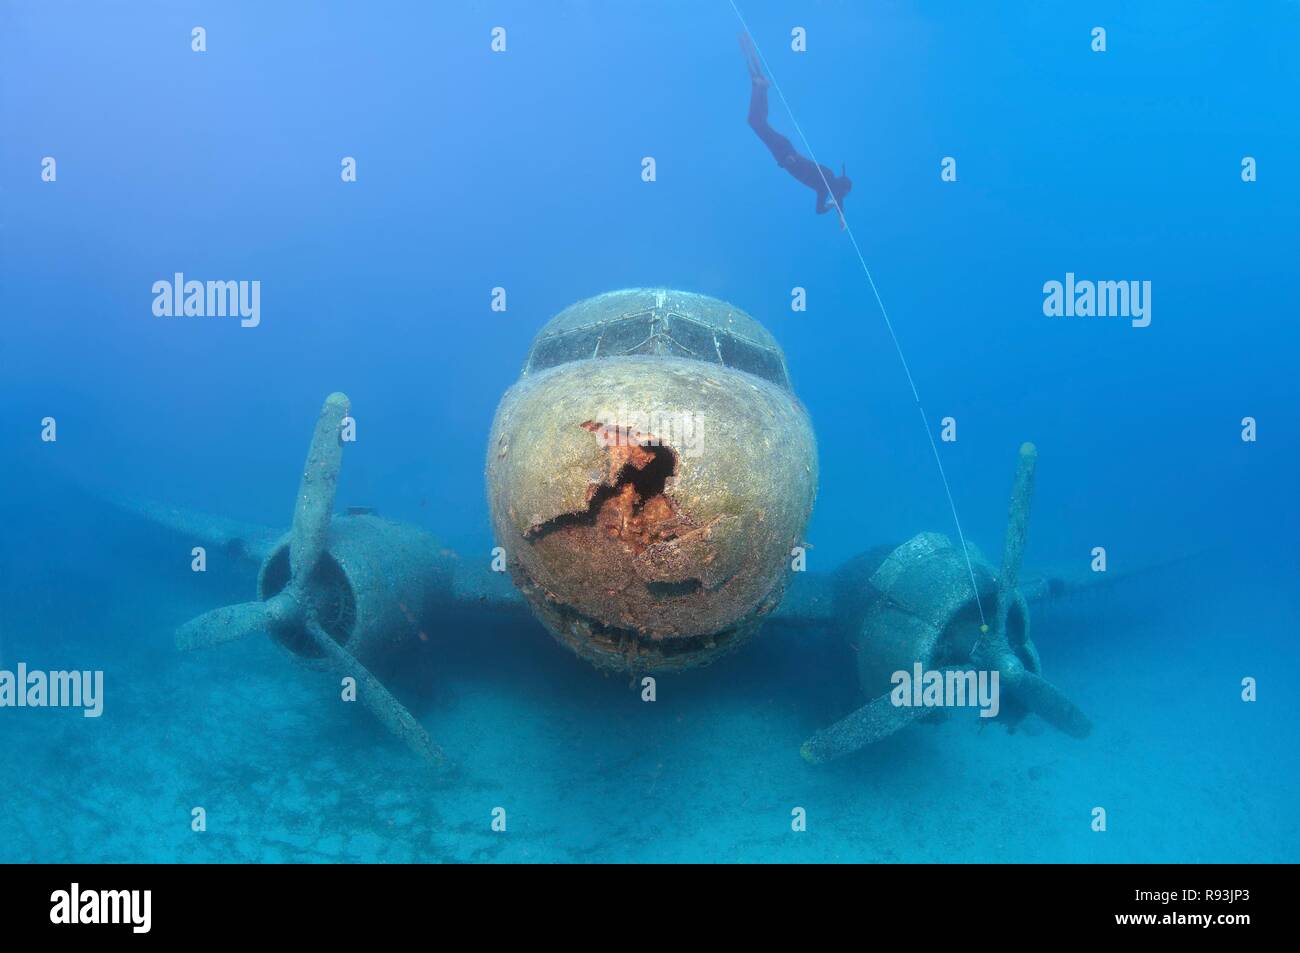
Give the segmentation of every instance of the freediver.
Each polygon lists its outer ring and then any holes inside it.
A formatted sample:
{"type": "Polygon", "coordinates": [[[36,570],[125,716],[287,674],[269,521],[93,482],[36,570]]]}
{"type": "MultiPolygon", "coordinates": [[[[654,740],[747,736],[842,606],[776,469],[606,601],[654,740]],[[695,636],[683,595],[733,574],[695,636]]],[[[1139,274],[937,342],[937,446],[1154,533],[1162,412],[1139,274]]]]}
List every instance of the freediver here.
{"type": "Polygon", "coordinates": [[[751,98],[748,117],[748,123],[781,166],[798,181],[816,192],[816,212],[820,215],[834,208],[839,217],[841,229],[848,228],[843,211],[843,201],[853,186],[842,163],[840,176],[836,176],[831,169],[799,154],[789,139],[775,131],[768,123],[768,80],[763,73],[762,65],[752,40],[747,34],[740,34],[739,39],[751,79],[751,98]]]}

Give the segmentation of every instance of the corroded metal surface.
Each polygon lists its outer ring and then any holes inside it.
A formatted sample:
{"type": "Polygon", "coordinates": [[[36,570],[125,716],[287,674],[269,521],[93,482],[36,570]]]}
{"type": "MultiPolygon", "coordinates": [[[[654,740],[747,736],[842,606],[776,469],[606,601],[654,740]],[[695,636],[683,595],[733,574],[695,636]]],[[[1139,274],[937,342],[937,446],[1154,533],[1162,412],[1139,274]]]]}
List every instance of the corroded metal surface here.
{"type": "Polygon", "coordinates": [[[501,400],[490,437],[487,464],[488,495],[497,540],[506,550],[512,576],[539,618],[561,642],[598,667],[633,672],[673,670],[703,665],[747,639],[782,598],[792,548],[799,544],[815,495],[817,476],[815,441],[807,415],[785,386],[784,362],[770,337],[754,320],[726,303],[680,292],[634,290],[603,295],[570,308],[540,334],[534,355],[556,327],[588,333],[656,304],[666,313],[685,312],[700,327],[716,329],[723,355],[726,329],[776,356],[760,366],[781,368],[781,383],[722,363],[671,353],[601,353],[540,368],[532,358],[521,379],[501,400]]]}

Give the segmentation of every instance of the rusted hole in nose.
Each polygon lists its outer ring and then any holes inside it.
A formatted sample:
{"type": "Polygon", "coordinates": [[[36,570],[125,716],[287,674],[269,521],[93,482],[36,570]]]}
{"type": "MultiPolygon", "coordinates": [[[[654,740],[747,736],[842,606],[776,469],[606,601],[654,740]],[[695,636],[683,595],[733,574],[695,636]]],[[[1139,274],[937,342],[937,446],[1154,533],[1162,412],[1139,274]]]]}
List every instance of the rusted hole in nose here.
{"type": "Polygon", "coordinates": [[[587,505],[583,510],[563,514],[529,529],[524,538],[533,542],[558,531],[571,528],[595,528],[598,538],[615,539],[628,543],[637,549],[677,536],[677,523],[675,507],[664,494],[667,482],[677,471],[678,456],[671,447],[661,445],[651,436],[633,430],[587,421],[579,426],[595,435],[609,453],[606,481],[591,486],[587,505]]]}

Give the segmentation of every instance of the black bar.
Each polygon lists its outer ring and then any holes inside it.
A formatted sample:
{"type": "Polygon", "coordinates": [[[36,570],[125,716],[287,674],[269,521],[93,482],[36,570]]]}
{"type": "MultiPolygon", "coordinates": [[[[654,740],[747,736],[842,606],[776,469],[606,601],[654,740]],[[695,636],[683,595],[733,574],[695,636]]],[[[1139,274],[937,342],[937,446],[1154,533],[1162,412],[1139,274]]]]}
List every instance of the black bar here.
{"type": "Polygon", "coordinates": [[[78,941],[239,940],[291,934],[296,941],[375,938],[376,932],[441,936],[454,922],[491,932],[512,923],[514,913],[536,907],[538,938],[552,931],[591,930],[604,915],[612,926],[639,932],[667,929],[678,915],[723,917],[741,927],[775,926],[814,916],[823,924],[838,918],[857,935],[886,935],[901,930],[929,940],[988,938],[1030,928],[1061,939],[1101,934],[1182,940],[1201,935],[1228,942],[1286,929],[1291,914],[1281,908],[1295,874],[1291,867],[1232,865],[1170,866],[885,866],[823,870],[648,870],[630,866],[612,874],[578,868],[547,872],[412,866],[8,866],[0,909],[6,939],[75,937],[78,941]],[[114,908],[86,896],[99,891],[141,891],[128,908],[120,892],[111,895],[120,913],[118,924],[52,923],[75,882],[85,910],[114,908]],[[143,910],[143,891],[149,891],[147,931],[143,910]]]}

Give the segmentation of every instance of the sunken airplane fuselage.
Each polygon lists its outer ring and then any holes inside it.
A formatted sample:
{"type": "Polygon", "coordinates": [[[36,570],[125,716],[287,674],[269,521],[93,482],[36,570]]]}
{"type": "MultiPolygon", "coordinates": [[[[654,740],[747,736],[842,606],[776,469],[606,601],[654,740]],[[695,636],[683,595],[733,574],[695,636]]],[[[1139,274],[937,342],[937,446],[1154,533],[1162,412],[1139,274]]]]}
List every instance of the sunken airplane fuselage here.
{"type": "Polygon", "coordinates": [[[750,638],[783,596],[792,549],[800,544],[818,486],[816,444],[809,418],[791,388],[782,353],[771,335],[754,318],[718,299],[669,289],[627,289],[579,301],[556,316],[537,335],[519,380],[501,399],[489,440],[486,469],[488,500],[497,541],[506,550],[511,576],[538,618],[561,643],[599,668],[632,673],[680,670],[706,664],[750,638]]]}

